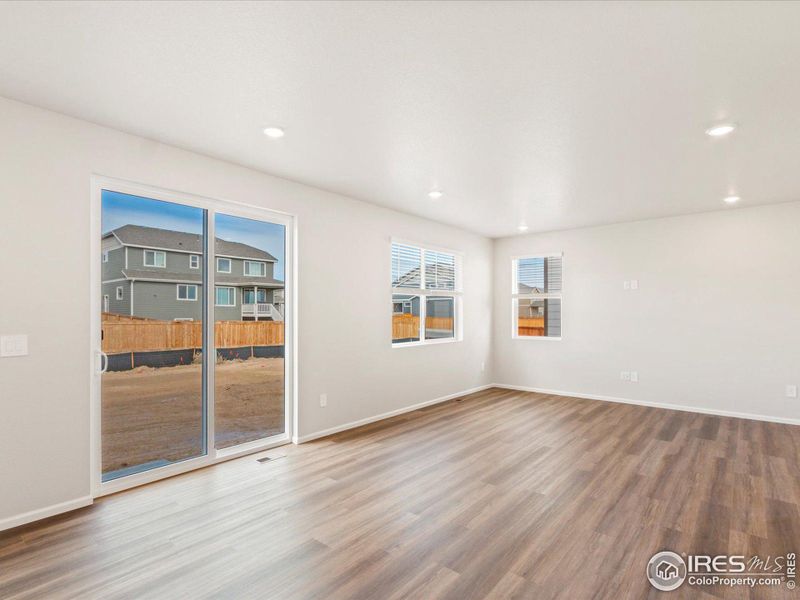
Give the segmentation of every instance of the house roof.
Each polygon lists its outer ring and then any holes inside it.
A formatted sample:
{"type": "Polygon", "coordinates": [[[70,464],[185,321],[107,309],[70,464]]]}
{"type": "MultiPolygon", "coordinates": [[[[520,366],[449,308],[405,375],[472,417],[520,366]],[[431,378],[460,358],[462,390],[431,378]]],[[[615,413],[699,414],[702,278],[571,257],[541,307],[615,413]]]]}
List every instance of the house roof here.
{"type": "MultiPolygon", "coordinates": [[[[190,273],[180,272],[182,273],[150,270],[122,269],[122,275],[129,280],[143,280],[202,284],[202,275],[198,272],[190,273]]],[[[215,273],[215,281],[217,285],[227,284],[237,286],[256,286],[266,288],[284,288],[285,282],[269,278],[230,275],[221,273],[215,273]]]]}
{"type": "MultiPolygon", "coordinates": [[[[201,235],[137,225],[128,224],[104,234],[104,238],[115,235],[123,245],[190,252],[202,253],[202,246],[201,235]]],[[[216,238],[215,243],[215,253],[220,256],[254,259],[272,262],[277,262],[276,258],[269,253],[249,245],[216,238]]]]}

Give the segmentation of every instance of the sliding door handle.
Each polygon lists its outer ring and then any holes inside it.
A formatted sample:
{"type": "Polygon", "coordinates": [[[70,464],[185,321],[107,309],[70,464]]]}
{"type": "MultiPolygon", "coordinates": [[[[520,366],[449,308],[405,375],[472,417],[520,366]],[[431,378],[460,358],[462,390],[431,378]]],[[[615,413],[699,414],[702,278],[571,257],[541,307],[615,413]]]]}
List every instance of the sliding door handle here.
{"type": "Polygon", "coordinates": [[[102,374],[106,372],[108,368],[108,355],[104,352],[100,350],[97,353],[101,367],[98,372],[98,374],[102,374]]]}

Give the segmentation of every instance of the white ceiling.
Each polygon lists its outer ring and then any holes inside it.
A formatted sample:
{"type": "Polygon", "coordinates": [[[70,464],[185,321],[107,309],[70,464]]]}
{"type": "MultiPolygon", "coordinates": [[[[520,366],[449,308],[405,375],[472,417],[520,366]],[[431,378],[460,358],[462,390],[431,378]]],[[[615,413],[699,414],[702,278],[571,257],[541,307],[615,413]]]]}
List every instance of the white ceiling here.
{"type": "Polygon", "coordinates": [[[728,208],[720,200],[734,191],[745,205],[800,200],[800,3],[421,3],[0,3],[0,94],[368,201],[495,236],[515,234],[520,220],[539,231],[728,208]],[[731,119],[741,127],[727,139],[710,139],[702,133],[712,122],[731,119]],[[278,142],[267,139],[260,130],[271,123],[284,127],[288,135],[278,142]],[[446,196],[434,202],[426,194],[437,186],[446,196]]]}

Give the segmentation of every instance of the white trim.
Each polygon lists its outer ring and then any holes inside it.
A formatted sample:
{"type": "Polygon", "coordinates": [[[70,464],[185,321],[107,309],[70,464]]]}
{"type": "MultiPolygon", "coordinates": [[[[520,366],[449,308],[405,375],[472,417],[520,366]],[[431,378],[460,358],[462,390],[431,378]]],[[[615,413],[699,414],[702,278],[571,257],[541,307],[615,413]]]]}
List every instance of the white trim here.
{"type": "MultiPolygon", "coordinates": [[[[89,416],[91,477],[92,493],[96,497],[134,487],[146,483],[287,443],[298,426],[298,392],[297,345],[298,333],[297,296],[298,248],[297,235],[298,220],[296,215],[251,204],[221,199],[213,199],[189,193],[175,191],[93,174],[91,180],[89,265],[91,283],[89,290],[90,351],[87,358],[91,397],[89,416]],[[104,483],[101,479],[102,452],[100,426],[101,401],[100,392],[100,375],[97,365],[97,358],[100,347],[101,315],[101,262],[96,260],[101,250],[101,225],[102,193],[104,189],[202,208],[208,211],[206,250],[209,258],[204,265],[208,284],[204,288],[205,300],[209,305],[205,311],[206,315],[212,315],[215,290],[215,254],[208,238],[214,239],[214,215],[219,212],[240,217],[266,221],[285,226],[285,281],[282,287],[285,295],[284,322],[291,325],[285,332],[285,434],[218,451],[214,446],[213,419],[208,419],[206,437],[208,447],[206,455],[104,483]]],[[[205,327],[207,355],[212,357],[215,351],[213,327],[205,327]]],[[[214,390],[214,370],[209,369],[206,381],[210,389],[214,390]]],[[[213,393],[209,393],[206,410],[213,414],[213,393]]]]}
{"type": "Polygon", "coordinates": [[[143,258],[142,263],[143,267],[158,268],[162,268],[166,269],[166,251],[153,249],[143,248],[143,258]],[[154,260],[154,264],[148,264],[146,261],[146,257],[148,252],[153,253],[154,260]],[[164,259],[163,261],[163,265],[156,264],[158,255],[162,255],[164,259]]]}
{"type": "Polygon", "coordinates": [[[233,260],[229,258],[225,257],[217,256],[216,259],[216,272],[226,274],[232,274],[233,260]],[[227,260],[229,264],[229,270],[221,270],[219,266],[219,260],[227,260]]]}
{"type": "Polygon", "coordinates": [[[0,531],[6,530],[63,513],[78,509],[93,504],[93,497],[89,495],[30,511],[0,520],[0,531]]]}
{"type": "Polygon", "coordinates": [[[391,292],[390,300],[393,306],[395,295],[409,295],[419,297],[419,323],[418,340],[409,342],[395,342],[390,336],[389,340],[392,348],[401,348],[459,342],[463,341],[463,252],[445,248],[421,244],[392,237],[390,241],[389,251],[390,273],[392,268],[392,249],[395,244],[412,247],[420,250],[420,288],[395,287],[390,284],[391,292]],[[454,325],[452,338],[426,338],[425,334],[427,313],[427,297],[452,297],[454,301],[454,325]],[[443,254],[451,254],[454,258],[454,290],[426,289],[426,275],[425,270],[426,254],[428,250],[443,254]]]}
{"type": "Polygon", "coordinates": [[[152,469],[105,482],[101,484],[93,497],[97,498],[170,477],[251,454],[287,444],[290,440],[286,433],[252,442],[227,449],[218,450],[210,449],[209,454],[152,469]]]}
{"type": "Polygon", "coordinates": [[[192,269],[200,269],[201,255],[195,254],[190,254],[189,257],[189,268],[192,269]],[[197,259],[196,264],[194,267],[193,264],[194,263],[193,259],[197,259]]]}
{"type": "Polygon", "coordinates": [[[255,277],[266,278],[267,269],[266,268],[266,262],[257,260],[243,260],[243,277],[255,277]],[[253,275],[247,272],[248,264],[256,264],[261,265],[262,269],[261,270],[263,274],[261,275],[253,275]]]}
{"type": "Polygon", "coordinates": [[[176,300],[181,301],[198,301],[199,297],[198,292],[198,284],[194,284],[176,283],[176,300]],[[181,285],[187,288],[186,293],[186,298],[181,298],[179,293],[181,285]],[[190,298],[188,292],[190,287],[195,289],[194,298],[190,298]]]}
{"type": "Polygon", "coordinates": [[[564,255],[563,251],[554,253],[517,255],[511,257],[511,268],[512,272],[511,281],[512,292],[511,297],[511,340],[546,340],[558,342],[562,340],[564,333],[564,308],[563,289],[564,255]],[[562,289],[558,293],[549,292],[520,294],[518,286],[518,266],[519,260],[532,258],[561,258],[562,289]],[[557,336],[550,336],[518,335],[519,301],[524,300],[541,300],[556,299],[560,300],[559,328],[561,335],[557,336]]]}
{"type": "Polygon", "coordinates": [[[494,384],[487,384],[443,396],[430,400],[354,421],[338,426],[301,436],[294,436],[291,441],[296,444],[301,444],[316,439],[358,427],[406,413],[410,412],[459,397],[476,393],[494,387],[494,384]]]}
{"type": "Polygon", "coordinates": [[[110,310],[110,297],[108,294],[104,294],[103,297],[103,312],[109,312],[110,310]]]}
{"type": "Polygon", "coordinates": [[[119,301],[120,300],[124,300],[124,295],[123,286],[116,286],[115,293],[115,299],[119,301]]]}
{"type": "Polygon", "coordinates": [[[102,283],[103,284],[121,282],[125,281],[129,281],[129,279],[128,278],[118,278],[114,279],[108,280],[103,280],[102,283]]]}
{"type": "Polygon", "coordinates": [[[214,306],[219,307],[236,307],[236,292],[237,288],[233,286],[225,285],[214,285],[214,306]],[[233,290],[233,304],[219,304],[215,301],[217,301],[217,290],[222,288],[233,290]]]}
{"type": "Polygon", "coordinates": [[[795,425],[800,425],[800,418],[779,417],[707,408],[630,399],[602,395],[573,392],[507,384],[495,383],[488,387],[492,387],[551,395],[635,405],[647,407],[719,416],[777,423],[795,425]]]}

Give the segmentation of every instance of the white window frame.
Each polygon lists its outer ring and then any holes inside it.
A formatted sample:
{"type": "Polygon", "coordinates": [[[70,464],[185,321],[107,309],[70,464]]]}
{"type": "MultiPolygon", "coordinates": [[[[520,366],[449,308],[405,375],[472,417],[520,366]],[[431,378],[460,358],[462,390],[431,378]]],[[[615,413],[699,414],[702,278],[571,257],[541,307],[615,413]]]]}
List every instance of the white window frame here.
{"type": "Polygon", "coordinates": [[[562,341],[564,334],[564,300],[563,296],[564,266],[564,259],[563,252],[552,252],[548,253],[530,254],[511,257],[511,333],[512,339],[521,340],[535,340],[562,341]],[[518,332],[518,304],[521,299],[545,300],[550,299],[558,299],[561,303],[561,336],[520,336],[518,332]],[[519,294],[517,275],[518,271],[518,264],[520,260],[538,258],[561,258],[562,286],[561,292],[553,293],[519,294]]]}
{"type": "Polygon", "coordinates": [[[90,222],[91,234],[85,259],[92,283],[86,291],[91,340],[92,368],[86,370],[91,399],[90,408],[91,437],[90,441],[91,495],[96,498],[242,456],[264,451],[287,443],[298,435],[297,337],[299,322],[297,312],[297,216],[253,205],[170,190],[99,175],[91,175],[90,222]],[[219,214],[265,221],[285,226],[285,292],[284,373],[285,396],[283,433],[228,448],[215,448],[215,368],[204,368],[205,436],[206,454],[109,481],[102,481],[102,372],[105,361],[102,351],[102,312],[103,292],[102,263],[96,259],[102,253],[102,190],[107,190],[200,208],[206,211],[207,222],[204,240],[208,259],[200,263],[206,286],[201,286],[203,305],[204,364],[213,366],[212,357],[215,353],[214,316],[215,249],[211,240],[215,240],[215,217],[219,214]]]}
{"type": "Polygon", "coordinates": [[[199,300],[198,285],[194,284],[176,284],[176,299],[179,301],[191,301],[195,302],[199,300]],[[180,290],[182,287],[186,288],[186,298],[180,298],[180,290]],[[188,292],[189,288],[194,288],[194,298],[190,298],[188,292]]]}
{"type": "Polygon", "coordinates": [[[266,266],[266,262],[250,260],[245,260],[243,268],[243,275],[250,277],[258,277],[265,278],[267,271],[266,266]],[[261,274],[257,275],[253,275],[252,273],[248,273],[248,265],[260,265],[260,270],[261,274]]]}
{"type": "Polygon", "coordinates": [[[218,285],[215,287],[214,298],[215,302],[215,306],[220,307],[236,307],[236,287],[232,286],[218,285]],[[217,289],[229,289],[233,291],[232,296],[232,304],[219,304],[217,301],[217,289]]]}
{"type": "Polygon", "coordinates": [[[189,257],[189,268],[192,269],[199,269],[200,267],[200,255],[192,254],[189,257]]]}
{"type": "Polygon", "coordinates": [[[391,287],[390,306],[393,306],[394,302],[392,297],[396,294],[418,296],[420,300],[420,318],[419,341],[395,342],[390,339],[392,348],[403,348],[428,345],[455,343],[463,341],[463,290],[462,273],[463,253],[456,250],[395,238],[391,238],[389,248],[389,261],[391,274],[392,245],[399,244],[416,248],[420,250],[420,288],[391,287]],[[452,297],[454,301],[454,335],[450,338],[436,338],[426,339],[425,332],[427,301],[428,296],[435,297],[452,297]],[[425,273],[425,251],[429,251],[454,255],[455,290],[427,289],[425,273]]]}
{"type": "Polygon", "coordinates": [[[115,296],[117,301],[125,299],[124,298],[123,286],[117,286],[115,292],[115,296]]]}
{"type": "Polygon", "coordinates": [[[102,256],[102,262],[105,263],[109,262],[109,251],[103,251],[102,256]]]}
{"type": "Polygon", "coordinates": [[[147,267],[158,268],[166,268],[166,252],[158,250],[143,249],[143,266],[147,267]],[[147,259],[148,252],[153,254],[154,264],[148,264],[147,259]],[[159,255],[163,257],[163,264],[159,265],[157,259],[159,255]]]}
{"type": "Polygon", "coordinates": [[[229,274],[232,273],[232,266],[233,262],[232,259],[225,257],[216,257],[216,271],[219,273],[225,273],[229,274]],[[222,270],[220,267],[220,261],[228,261],[229,266],[228,270],[222,270]]]}

